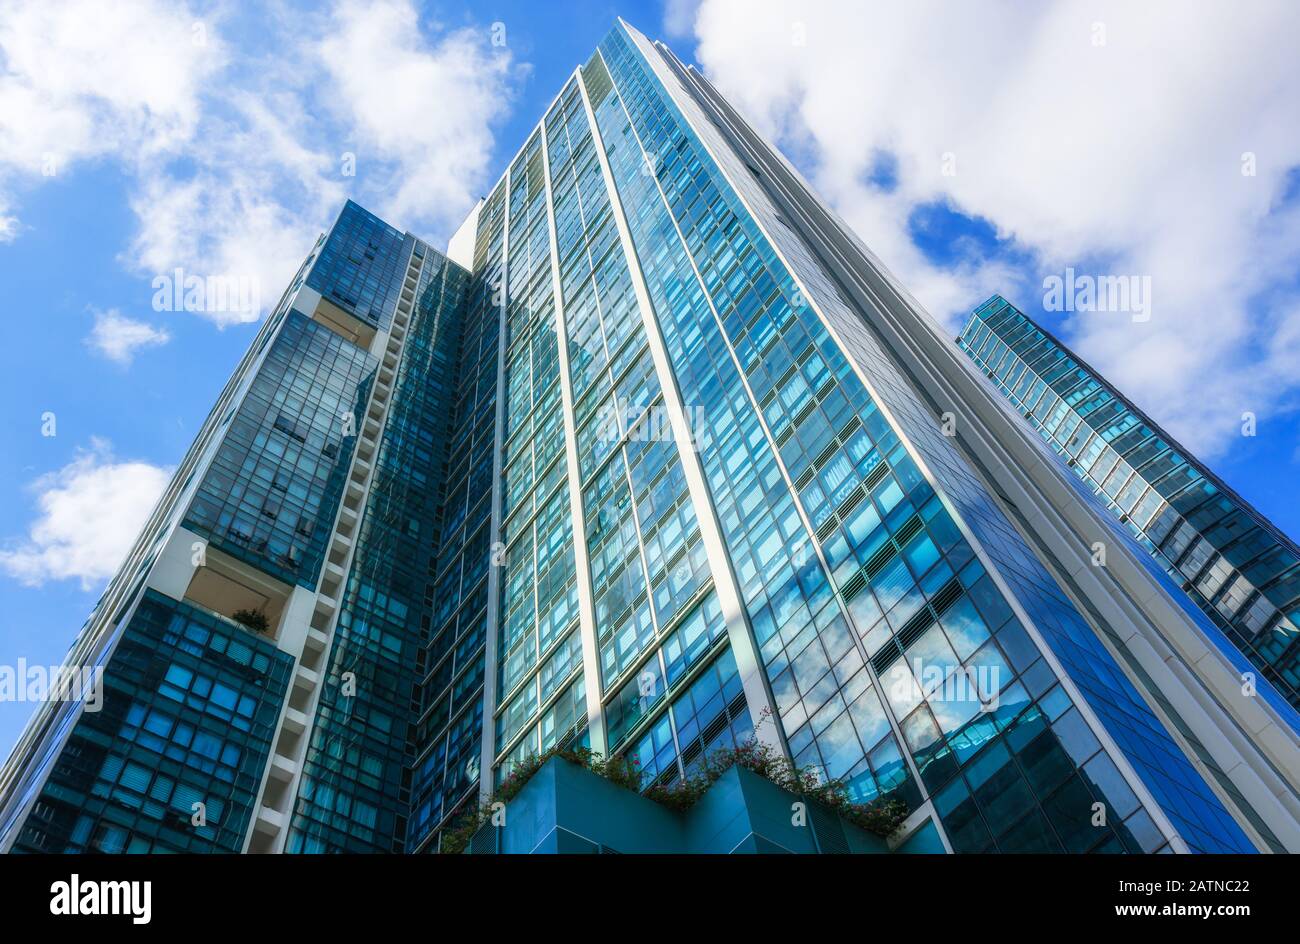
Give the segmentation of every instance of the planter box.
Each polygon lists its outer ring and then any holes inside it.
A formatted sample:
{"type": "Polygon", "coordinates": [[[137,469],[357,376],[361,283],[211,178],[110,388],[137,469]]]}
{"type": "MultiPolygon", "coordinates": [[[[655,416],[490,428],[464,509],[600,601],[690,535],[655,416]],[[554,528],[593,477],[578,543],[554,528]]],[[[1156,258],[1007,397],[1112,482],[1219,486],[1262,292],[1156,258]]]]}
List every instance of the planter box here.
{"type": "Polygon", "coordinates": [[[544,764],[504,810],[504,826],[484,825],[469,843],[468,851],[477,854],[553,853],[664,854],[792,853],[805,854],[869,854],[889,852],[886,841],[847,822],[836,813],[806,802],[800,826],[793,823],[799,798],[747,769],[733,767],[720,777],[691,809],[680,814],[559,757],[544,764]]]}

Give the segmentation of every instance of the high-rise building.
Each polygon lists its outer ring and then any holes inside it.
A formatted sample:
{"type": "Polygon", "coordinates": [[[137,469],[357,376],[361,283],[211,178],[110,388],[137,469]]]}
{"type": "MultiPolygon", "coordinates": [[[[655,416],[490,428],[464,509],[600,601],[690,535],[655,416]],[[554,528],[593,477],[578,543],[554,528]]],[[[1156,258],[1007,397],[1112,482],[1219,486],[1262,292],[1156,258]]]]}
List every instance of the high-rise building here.
{"type": "Polygon", "coordinates": [[[1000,296],[994,296],[973,312],[956,341],[1042,437],[1219,628],[1226,637],[1292,706],[1300,706],[1300,548],[1112,385],[1045,330],[1000,296]]]}
{"type": "Polygon", "coordinates": [[[269,317],[123,567],[74,644],[68,664],[103,668],[101,710],[75,699],[42,705],[0,777],[0,843],[17,850],[433,851],[505,781],[509,803],[470,840],[471,851],[1300,851],[1300,759],[1294,714],[1266,680],[1246,691],[1231,653],[1206,643],[1206,618],[1007,405],[956,346],[794,171],[696,71],[621,21],[566,83],[501,178],[452,240],[446,256],[349,203],[269,317]],[[634,761],[645,787],[683,781],[719,749],[757,743],[842,785],[853,802],[897,801],[906,815],[885,842],[815,804],[806,828],[782,806],[796,797],[736,767],[684,813],[553,757],[521,788],[516,773],[561,745],[634,761]]]}

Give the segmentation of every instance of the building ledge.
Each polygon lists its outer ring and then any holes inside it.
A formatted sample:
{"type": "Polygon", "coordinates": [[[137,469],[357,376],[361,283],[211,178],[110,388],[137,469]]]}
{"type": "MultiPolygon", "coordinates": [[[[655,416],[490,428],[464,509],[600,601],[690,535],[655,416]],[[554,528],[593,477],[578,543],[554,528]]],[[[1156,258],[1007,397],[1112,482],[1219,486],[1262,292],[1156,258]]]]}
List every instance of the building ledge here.
{"type": "MultiPolygon", "coordinates": [[[[747,769],[735,765],[720,776],[694,805],[684,812],[674,811],[560,757],[554,757],[541,766],[519,793],[471,838],[466,851],[473,854],[728,854],[732,853],[875,854],[890,852],[887,841],[852,824],[834,812],[802,799],[747,769]]],[[[928,821],[895,851],[943,852],[933,825],[928,821]]]]}

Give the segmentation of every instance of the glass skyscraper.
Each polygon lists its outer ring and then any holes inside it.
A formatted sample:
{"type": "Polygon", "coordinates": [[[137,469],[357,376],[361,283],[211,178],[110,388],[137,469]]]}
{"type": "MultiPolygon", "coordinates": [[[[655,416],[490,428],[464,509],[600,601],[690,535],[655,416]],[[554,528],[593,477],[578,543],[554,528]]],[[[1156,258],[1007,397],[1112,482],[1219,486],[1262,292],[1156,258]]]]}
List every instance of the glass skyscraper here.
{"type": "MultiPolygon", "coordinates": [[[[444,254],[349,202],[269,316],[120,572],[72,646],[69,664],[103,668],[102,709],[69,700],[43,704],[0,776],[0,844],[15,851],[430,852],[523,762],[564,744],[635,761],[646,785],[679,782],[716,750],[756,742],[843,785],[853,801],[899,800],[907,818],[875,851],[1235,852],[1300,850],[1300,746],[1280,673],[1243,687],[1240,655],[1208,617],[1016,414],[869,251],[699,73],[621,21],[570,79],[444,254]],[[933,673],[979,686],[932,685],[933,673]]],[[[654,804],[554,839],[515,832],[492,849],[659,850],[676,828],[654,804]]],[[[599,792],[538,772],[557,818],[599,792]]],[[[862,851],[869,845],[815,817],[813,851],[862,851]]],[[[738,850],[804,849],[756,824],[738,850]]],[[[753,807],[760,795],[742,778],[709,802],[753,807]]],[[[710,849],[699,823],[682,827],[678,850],[710,849]]]]}
{"type": "Polygon", "coordinates": [[[1000,296],[993,296],[971,314],[957,342],[1026,419],[1169,574],[1291,705],[1300,707],[1300,548],[1075,354],[1000,296]]]}

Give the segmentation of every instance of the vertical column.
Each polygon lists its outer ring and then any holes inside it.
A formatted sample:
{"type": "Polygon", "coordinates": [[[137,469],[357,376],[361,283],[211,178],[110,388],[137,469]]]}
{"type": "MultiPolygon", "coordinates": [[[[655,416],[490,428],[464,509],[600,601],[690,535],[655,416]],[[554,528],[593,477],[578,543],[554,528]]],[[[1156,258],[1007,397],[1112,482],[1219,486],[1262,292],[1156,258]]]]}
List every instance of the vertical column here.
{"type": "Polygon", "coordinates": [[[485,802],[493,791],[493,767],[496,749],[494,720],[497,696],[498,654],[497,649],[500,619],[501,567],[496,563],[496,551],[502,524],[502,485],[504,450],[505,390],[505,368],[508,302],[508,278],[510,226],[511,176],[508,167],[504,179],[504,201],[499,288],[492,298],[499,303],[498,322],[498,359],[495,392],[495,420],[490,525],[490,545],[492,557],[488,573],[486,616],[486,636],[484,644],[483,719],[480,768],[480,796],[485,802]]]}
{"type": "Polygon", "coordinates": [[[648,292],[585,83],[579,70],[578,83],[622,250],[626,260],[654,366],[663,392],[664,402],[696,515],[725,622],[729,641],[738,667],[758,740],[788,754],[775,722],[776,712],[756,645],[748,624],[739,590],[708,490],[682,400],[648,292]]]}
{"type": "MultiPolygon", "coordinates": [[[[550,260],[565,442],[566,466],[572,521],[584,681],[590,744],[593,752],[603,755],[608,751],[603,711],[597,638],[582,494],[581,472],[578,459],[575,410],[559,264],[547,130],[544,116],[541,128],[541,135],[550,260]]],[[[578,80],[579,72],[575,68],[574,81],[578,80]]]]}

